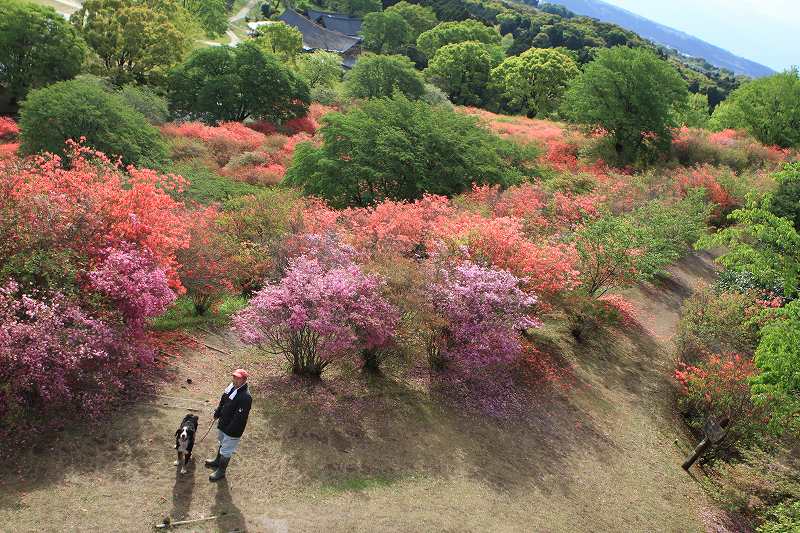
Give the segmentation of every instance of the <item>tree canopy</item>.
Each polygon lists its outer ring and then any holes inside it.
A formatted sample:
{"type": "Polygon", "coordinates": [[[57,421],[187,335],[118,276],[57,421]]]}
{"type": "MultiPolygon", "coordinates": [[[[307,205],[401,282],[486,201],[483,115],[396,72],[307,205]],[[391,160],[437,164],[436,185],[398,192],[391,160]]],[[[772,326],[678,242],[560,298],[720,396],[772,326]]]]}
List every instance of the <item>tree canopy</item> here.
{"type": "Polygon", "coordinates": [[[71,16],[70,20],[97,56],[98,63],[96,73],[106,76],[119,85],[132,81],[139,83],[156,83],[162,80],[169,68],[180,61],[189,47],[192,37],[190,29],[191,23],[180,5],[169,1],[138,2],[134,0],[86,0],[80,9],[71,16]]]}
{"type": "Polygon", "coordinates": [[[516,182],[521,177],[521,163],[517,147],[478,125],[476,118],[396,95],[391,98],[372,99],[345,113],[332,113],[324,117],[321,129],[323,144],[319,149],[307,144],[298,146],[284,184],[301,187],[306,193],[324,198],[334,206],[365,206],[388,198],[410,200],[419,198],[426,192],[443,195],[454,195],[469,189],[473,182],[506,185],[516,182]]]}
{"type": "Polygon", "coordinates": [[[477,106],[482,104],[488,96],[490,71],[497,64],[486,44],[475,41],[465,41],[446,45],[438,49],[424,72],[427,79],[447,93],[451,100],[457,104],[477,106]]]}
{"type": "Polygon", "coordinates": [[[299,30],[282,22],[277,22],[263,26],[258,29],[258,35],[255,40],[256,44],[267,52],[275,55],[285,61],[293,62],[298,54],[302,52],[302,35],[299,30]]]}
{"type": "Polygon", "coordinates": [[[350,72],[345,75],[345,87],[350,95],[359,98],[391,97],[396,89],[411,99],[419,98],[424,92],[424,81],[421,74],[414,68],[414,64],[406,56],[396,55],[377,55],[367,54],[360,57],[350,72]]]}
{"type": "Polygon", "coordinates": [[[489,45],[499,45],[501,41],[501,36],[495,28],[486,25],[476,20],[465,20],[456,22],[443,22],[431,29],[420,34],[417,40],[417,49],[429,58],[433,58],[436,52],[445,45],[469,41],[475,41],[489,45]]]}
{"type": "Polygon", "coordinates": [[[715,109],[710,124],[713,128],[719,130],[728,128],[743,129],[765,144],[786,147],[800,146],[800,73],[796,68],[786,72],[748,82],[730,94],[730,96],[715,109]]]}
{"type": "Polygon", "coordinates": [[[0,4],[0,84],[6,87],[9,94],[13,100],[22,100],[30,89],[41,87],[54,82],[72,78],[79,73],[86,51],[85,43],[65,19],[51,8],[16,0],[8,0],[0,4]]]}
{"type": "Polygon", "coordinates": [[[184,118],[198,119],[210,124],[222,121],[242,121],[248,118],[257,118],[276,122],[304,116],[309,106],[309,89],[307,84],[273,55],[265,52],[254,43],[244,42],[234,47],[224,46],[203,48],[192,53],[187,60],[172,71],[169,80],[169,101],[174,112],[184,118]]]}
{"type": "Polygon", "coordinates": [[[21,107],[20,117],[21,135],[21,150],[25,155],[45,151],[57,154],[64,153],[66,141],[70,139],[76,141],[85,136],[86,144],[111,156],[121,156],[124,162],[145,165],[155,165],[165,160],[167,153],[166,146],[158,130],[149,124],[146,117],[127,104],[122,96],[106,89],[95,80],[80,78],[56,83],[47,87],[31,91],[21,107]]]}
{"type": "Polygon", "coordinates": [[[672,137],[671,129],[676,126],[675,109],[685,106],[688,98],[687,84],[672,66],[649,50],[623,47],[599,50],[595,60],[586,66],[583,73],[572,80],[566,93],[562,109],[564,114],[577,122],[606,129],[612,136],[615,150],[620,162],[629,163],[642,155],[647,142],[652,142],[657,149],[665,150],[669,148],[672,137]]]}
{"type": "Polygon", "coordinates": [[[545,116],[557,110],[569,81],[579,74],[577,64],[571,56],[559,50],[531,49],[518,56],[509,57],[491,71],[491,80],[500,97],[502,108],[513,113],[526,113],[529,117],[538,116],[545,116]]]}

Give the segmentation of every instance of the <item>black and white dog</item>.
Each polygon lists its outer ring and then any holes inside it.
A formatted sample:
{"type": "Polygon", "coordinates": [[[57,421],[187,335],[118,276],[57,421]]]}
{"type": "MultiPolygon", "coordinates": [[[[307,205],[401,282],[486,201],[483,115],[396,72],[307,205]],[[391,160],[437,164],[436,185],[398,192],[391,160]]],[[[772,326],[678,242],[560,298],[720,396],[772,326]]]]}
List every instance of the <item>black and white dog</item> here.
{"type": "Polygon", "coordinates": [[[177,451],[177,459],[173,464],[181,466],[180,472],[183,474],[187,473],[186,466],[189,462],[194,444],[195,436],[198,426],[198,416],[187,414],[183,419],[180,426],[175,434],[176,443],[175,448],[177,451]]]}

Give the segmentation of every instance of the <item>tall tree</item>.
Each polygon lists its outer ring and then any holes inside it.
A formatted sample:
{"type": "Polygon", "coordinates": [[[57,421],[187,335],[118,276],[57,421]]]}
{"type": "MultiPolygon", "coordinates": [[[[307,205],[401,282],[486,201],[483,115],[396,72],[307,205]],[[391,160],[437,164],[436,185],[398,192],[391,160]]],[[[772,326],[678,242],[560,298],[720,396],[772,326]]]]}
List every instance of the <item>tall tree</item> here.
{"type": "Polygon", "coordinates": [[[131,0],[86,0],[80,9],[73,14],[70,20],[96,54],[101,68],[99,73],[109,77],[118,85],[134,80],[140,83],[161,81],[167,70],[181,60],[189,45],[191,40],[183,10],[176,2],[173,13],[169,12],[169,1],[160,3],[157,7],[151,7],[148,3],[131,0]]]}
{"type": "Polygon", "coordinates": [[[211,124],[223,121],[242,121],[248,118],[258,118],[278,122],[306,115],[309,103],[309,89],[307,84],[273,55],[265,52],[253,42],[245,42],[233,47],[224,46],[204,48],[193,52],[187,60],[172,71],[169,80],[169,99],[174,112],[183,117],[198,119],[211,124]]]}
{"type": "Polygon", "coordinates": [[[492,83],[498,91],[505,109],[514,113],[522,112],[530,117],[547,115],[558,109],[562,97],[570,80],[579,74],[578,66],[571,56],[561,51],[552,49],[531,49],[519,55],[507,58],[491,72],[492,83]]]}
{"type": "Polygon", "coordinates": [[[417,49],[430,59],[434,56],[438,49],[448,44],[458,43],[468,41],[475,41],[490,45],[499,45],[501,41],[501,36],[497,30],[478,21],[470,19],[456,22],[444,22],[420,34],[417,40],[417,49]]]}
{"type": "Polygon", "coordinates": [[[298,54],[302,51],[302,35],[299,30],[282,22],[278,22],[260,27],[255,41],[257,45],[267,52],[275,55],[285,61],[293,63],[298,54]]]}
{"type": "Polygon", "coordinates": [[[181,0],[183,8],[193,15],[208,36],[212,37],[216,37],[225,33],[228,27],[227,5],[225,0],[181,0]]]}
{"type": "Polygon", "coordinates": [[[718,130],[727,128],[742,129],[746,130],[764,144],[786,147],[800,146],[800,73],[796,68],[789,71],[745,83],[716,108],[711,119],[711,127],[718,130]]]}
{"type": "Polygon", "coordinates": [[[606,129],[612,137],[616,153],[620,162],[629,163],[643,155],[648,141],[652,141],[658,150],[667,150],[671,144],[672,128],[677,126],[674,111],[686,105],[688,94],[687,84],[670,64],[648,50],[623,47],[599,50],[595,60],[586,66],[583,73],[572,81],[566,94],[562,109],[567,116],[578,122],[606,129]]]}
{"type": "Polygon", "coordinates": [[[489,90],[489,78],[491,70],[497,63],[487,46],[482,43],[474,41],[465,41],[446,45],[438,49],[424,72],[427,79],[447,93],[453,103],[465,105],[477,106],[485,103],[489,90]]]}
{"type": "Polygon", "coordinates": [[[332,113],[324,116],[321,131],[324,142],[319,148],[304,144],[298,146],[284,183],[302,188],[307,194],[323,197],[336,207],[371,205],[387,198],[409,200],[420,198],[426,192],[443,195],[455,195],[469,189],[473,182],[508,185],[521,179],[521,165],[517,146],[500,138],[478,125],[476,118],[451,111],[441,106],[433,107],[420,101],[411,101],[398,93],[391,98],[372,99],[344,113],[332,113]]]}
{"type": "Polygon", "coordinates": [[[350,95],[359,98],[390,97],[396,89],[411,99],[419,98],[424,93],[424,81],[421,74],[414,67],[413,63],[405,56],[395,55],[377,55],[367,54],[360,57],[353,68],[345,77],[345,85],[350,95]]]}
{"type": "Polygon", "coordinates": [[[6,0],[0,6],[0,85],[4,85],[13,101],[22,100],[30,89],[44,86],[54,82],[71,78],[79,73],[86,51],[86,46],[78,34],[63,18],[51,8],[15,0],[6,0]]]}
{"type": "Polygon", "coordinates": [[[80,78],[72,80],[63,81],[31,92],[22,104],[20,115],[21,134],[21,152],[29,154],[45,151],[58,154],[65,152],[67,140],[85,138],[86,144],[111,156],[121,156],[125,163],[152,165],[164,162],[167,154],[166,146],[158,130],[149,124],[145,116],[128,105],[123,97],[109,90],[95,80],[80,78]]]}

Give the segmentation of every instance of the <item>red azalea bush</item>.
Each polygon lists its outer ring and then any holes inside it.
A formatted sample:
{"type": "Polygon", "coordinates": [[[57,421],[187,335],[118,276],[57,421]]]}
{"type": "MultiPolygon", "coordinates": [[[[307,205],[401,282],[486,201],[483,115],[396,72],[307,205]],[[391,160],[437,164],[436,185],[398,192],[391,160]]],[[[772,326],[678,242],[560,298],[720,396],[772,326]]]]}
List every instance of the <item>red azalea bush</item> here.
{"type": "Polygon", "coordinates": [[[758,371],[751,358],[734,353],[718,354],[701,354],[695,365],[679,364],[674,376],[682,388],[679,403],[693,428],[700,430],[709,418],[720,420],[727,418],[730,422],[726,438],[722,446],[718,446],[716,450],[731,451],[734,446],[757,442],[766,429],[765,409],[754,404],[751,395],[750,381],[758,371]]]}
{"type": "Polygon", "coordinates": [[[679,197],[685,198],[691,189],[702,188],[706,190],[709,198],[716,206],[714,214],[717,220],[723,220],[727,214],[737,207],[741,206],[744,199],[745,188],[741,182],[742,178],[738,177],[728,170],[706,165],[694,168],[681,168],[676,171],[673,178],[674,188],[679,197]]]}
{"type": "Polygon", "coordinates": [[[191,212],[169,194],[180,191],[186,182],[180,177],[132,167],[122,168],[101,154],[74,143],[66,161],[51,155],[0,161],[0,173],[0,323],[0,419],[5,425],[35,423],[58,405],[60,412],[80,404],[82,413],[100,411],[125,386],[153,363],[154,351],[149,346],[145,322],[163,312],[185,288],[181,278],[190,286],[196,281],[182,272],[178,255],[191,244],[191,226],[203,216],[191,212]]]}
{"type": "Polygon", "coordinates": [[[191,217],[182,204],[172,198],[168,192],[181,190],[186,184],[182,177],[131,166],[124,170],[111,162],[102,154],[76,144],[66,169],[58,156],[39,156],[22,160],[0,161],[0,210],[14,213],[17,223],[10,228],[9,253],[30,246],[58,249],[68,248],[91,259],[103,255],[107,249],[129,243],[148,250],[156,264],[167,273],[170,286],[179,292],[184,291],[177,273],[176,252],[189,245],[188,228],[191,217]]]}
{"type": "Polygon", "coordinates": [[[778,147],[765,146],[743,132],[729,129],[712,133],[706,130],[683,127],[677,131],[673,139],[672,148],[673,155],[680,164],[687,166],[691,166],[708,164],[717,166],[721,165],[729,167],[738,172],[747,169],[754,169],[763,167],[774,168],[787,161],[790,155],[789,151],[778,147]]]}
{"type": "Polygon", "coordinates": [[[4,117],[0,116],[0,140],[5,140],[16,139],[19,134],[19,128],[15,121],[8,117],[4,117]]]}

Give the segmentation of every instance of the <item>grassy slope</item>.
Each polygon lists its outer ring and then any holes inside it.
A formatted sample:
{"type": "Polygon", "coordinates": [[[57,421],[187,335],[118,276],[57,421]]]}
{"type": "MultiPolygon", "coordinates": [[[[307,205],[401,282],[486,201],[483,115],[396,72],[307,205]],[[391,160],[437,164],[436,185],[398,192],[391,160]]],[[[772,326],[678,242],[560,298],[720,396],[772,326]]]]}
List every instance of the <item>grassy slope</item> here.
{"type": "MultiPolygon", "coordinates": [[[[302,394],[284,394],[280,369],[274,364],[258,364],[228,337],[210,336],[207,343],[234,349],[230,360],[213,351],[189,353],[175,362],[176,382],[163,387],[163,394],[215,401],[230,368],[243,362],[255,370],[255,405],[240,453],[233,459],[227,483],[211,486],[201,465],[180,480],[173,468],[172,435],[184,411],[178,402],[162,399],[121,409],[110,423],[69,428],[54,447],[30,450],[0,478],[0,529],[19,531],[63,531],[67,530],[146,531],[165,515],[194,518],[227,511],[223,521],[199,526],[197,531],[278,531],[283,523],[292,531],[398,531],[402,530],[499,531],[702,531],[698,516],[707,514],[708,506],[701,488],[679,468],[684,454],[672,442],[683,436],[671,406],[669,340],[681,301],[697,282],[712,275],[708,256],[696,256],[673,267],[673,276],[659,285],[643,287],[628,294],[640,310],[644,328],[626,334],[608,331],[586,345],[577,345],[565,331],[550,327],[541,332],[539,340],[557,347],[576,367],[577,386],[567,393],[545,389],[531,407],[531,418],[525,422],[501,423],[463,415],[436,402],[412,382],[388,381],[381,385],[365,385],[356,394],[347,388],[354,378],[330,376],[327,385],[335,402],[311,404],[302,394]]],[[[198,463],[209,450],[211,438],[196,449],[198,463]]],[[[200,425],[207,427],[208,415],[203,411],[200,425]]]]}

